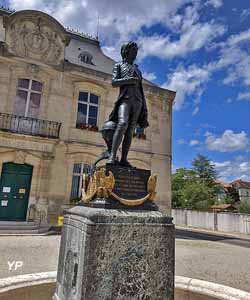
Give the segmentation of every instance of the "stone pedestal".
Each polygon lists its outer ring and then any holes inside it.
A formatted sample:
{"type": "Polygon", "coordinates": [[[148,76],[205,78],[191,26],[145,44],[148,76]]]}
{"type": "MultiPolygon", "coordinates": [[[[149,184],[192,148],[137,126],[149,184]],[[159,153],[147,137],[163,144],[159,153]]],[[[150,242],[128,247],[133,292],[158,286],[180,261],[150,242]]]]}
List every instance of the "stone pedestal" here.
{"type": "Polygon", "coordinates": [[[66,212],[64,222],[59,259],[56,292],[53,299],[62,300],[174,300],[174,227],[171,217],[168,217],[157,211],[141,211],[92,208],[77,206],[66,212]]]}

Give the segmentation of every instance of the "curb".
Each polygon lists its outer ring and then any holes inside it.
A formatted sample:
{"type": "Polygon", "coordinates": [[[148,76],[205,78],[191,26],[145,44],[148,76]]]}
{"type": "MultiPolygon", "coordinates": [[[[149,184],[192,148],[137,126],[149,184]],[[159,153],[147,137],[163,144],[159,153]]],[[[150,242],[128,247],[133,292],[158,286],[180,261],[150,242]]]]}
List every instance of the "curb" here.
{"type": "Polygon", "coordinates": [[[50,231],[43,233],[1,233],[1,230],[0,232],[0,237],[7,237],[24,236],[49,236],[56,235],[60,235],[62,234],[54,231],[50,231]]]}
{"type": "MultiPolygon", "coordinates": [[[[178,295],[179,290],[183,295],[183,292],[187,294],[188,298],[186,299],[193,299],[193,296],[196,295],[210,297],[213,299],[230,300],[250,300],[250,293],[240,290],[226,286],[214,283],[201,280],[184,277],[179,276],[175,276],[175,291],[178,295]]],[[[203,297],[198,298],[203,299],[203,297]]]]}
{"type": "MultiPolygon", "coordinates": [[[[191,299],[195,296],[199,296],[199,299],[207,299],[207,297],[211,297],[212,299],[229,300],[250,300],[250,293],[240,290],[226,286],[214,283],[201,280],[195,279],[179,276],[175,276],[175,293],[178,300],[178,293],[187,296],[187,299],[191,299]]],[[[0,294],[13,290],[32,286],[45,284],[52,283],[56,282],[57,271],[53,271],[51,272],[47,272],[28,274],[11,277],[0,279],[0,294]]]]}
{"type": "Polygon", "coordinates": [[[48,283],[52,283],[56,282],[56,277],[57,273],[55,270],[51,272],[33,273],[29,274],[21,275],[0,279],[0,294],[8,291],[31,286],[44,284],[48,283]]]}

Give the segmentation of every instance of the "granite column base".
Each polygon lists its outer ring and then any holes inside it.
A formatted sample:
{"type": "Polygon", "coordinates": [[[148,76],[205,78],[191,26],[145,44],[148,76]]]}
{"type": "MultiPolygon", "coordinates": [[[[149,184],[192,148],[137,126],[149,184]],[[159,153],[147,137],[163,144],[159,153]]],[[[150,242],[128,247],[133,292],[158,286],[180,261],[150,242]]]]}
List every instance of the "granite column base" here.
{"type": "Polygon", "coordinates": [[[92,208],[77,206],[66,212],[62,232],[56,290],[54,299],[61,300],[174,300],[174,226],[171,218],[157,211],[141,211],[92,208]]]}

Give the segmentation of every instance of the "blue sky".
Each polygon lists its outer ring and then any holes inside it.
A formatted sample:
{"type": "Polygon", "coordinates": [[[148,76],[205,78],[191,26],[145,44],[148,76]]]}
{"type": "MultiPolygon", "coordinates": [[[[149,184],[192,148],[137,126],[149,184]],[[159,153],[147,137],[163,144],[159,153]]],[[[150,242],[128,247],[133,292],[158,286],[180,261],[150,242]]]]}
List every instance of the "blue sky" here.
{"type": "Polygon", "coordinates": [[[120,45],[125,41],[132,39],[138,43],[140,48],[137,62],[142,70],[145,77],[163,87],[178,91],[173,112],[173,168],[190,167],[192,159],[199,153],[208,156],[214,163],[221,179],[228,181],[238,178],[250,181],[250,49],[250,2],[246,0],[146,0],[121,1],[111,0],[84,0],[80,1],[68,0],[8,0],[1,3],[16,10],[25,9],[36,9],[44,11],[52,15],[60,21],[63,25],[72,27],[88,34],[96,35],[99,15],[99,37],[104,52],[118,61],[120,45]]]}

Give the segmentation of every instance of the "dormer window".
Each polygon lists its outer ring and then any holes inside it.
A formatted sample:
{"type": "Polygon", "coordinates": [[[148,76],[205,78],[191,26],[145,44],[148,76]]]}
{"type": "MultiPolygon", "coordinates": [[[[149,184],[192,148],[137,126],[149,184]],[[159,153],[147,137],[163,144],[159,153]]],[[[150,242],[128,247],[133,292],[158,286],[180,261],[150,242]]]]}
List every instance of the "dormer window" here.
{"type": "Polygon", "coordinates": [[[82,51],[79,55],[78,57],[81,62],[88,64],[94,65],[93,61],[92,63],[93,57],[90,53],[89,53],[85,51],[82,51]]]}

